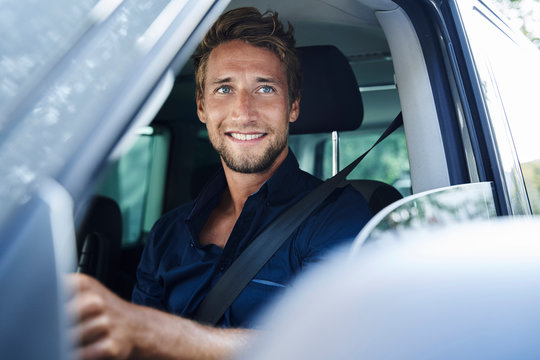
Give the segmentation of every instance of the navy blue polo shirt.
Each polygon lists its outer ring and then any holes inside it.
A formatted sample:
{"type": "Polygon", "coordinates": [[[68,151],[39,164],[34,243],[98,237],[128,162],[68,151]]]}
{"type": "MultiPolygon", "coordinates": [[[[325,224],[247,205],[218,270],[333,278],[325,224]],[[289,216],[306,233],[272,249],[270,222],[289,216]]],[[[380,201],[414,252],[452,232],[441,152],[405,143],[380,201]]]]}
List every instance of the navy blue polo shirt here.
{"type": "MultiPolygon", "coordinates": [[[[230,265],[260,232],[277,216],[320,184],[321,180],[299,169],[297,161],[290,150],[287,158],[271,178],[255,193],[248,197],[224,249],[212,244],[201,247],[198,237],[226,184],[223,171],[210,181],[195,200],[171,211],[158,220],[150,233],[137,270],[137,281],[132,298],[134,303],[149,306],[186,317],[191,317],[210,289],[230,265]]],[[[299,272],[320,259],[329,249],[341,244],[352,241],[371,216],[367,203],[361,195],[350,187],[335,190],[294,232],[247,286],[227,311],[218,324],[224,327],[251,327],[259,311],[295,277],[299,272]]]]}

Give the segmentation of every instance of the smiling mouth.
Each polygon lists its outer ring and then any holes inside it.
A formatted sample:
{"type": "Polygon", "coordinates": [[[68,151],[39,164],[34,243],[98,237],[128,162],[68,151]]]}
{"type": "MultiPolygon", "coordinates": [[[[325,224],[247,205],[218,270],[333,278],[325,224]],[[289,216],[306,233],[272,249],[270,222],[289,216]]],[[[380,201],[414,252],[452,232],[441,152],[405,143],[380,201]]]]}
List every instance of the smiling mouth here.
{"type": "Polygon", "coordinates": [[[265,133],[250,134],[236,133],[228,133],[226,134],[237,140],[244,141],[254,140],[257,139],[261,138],[267,134],[265,133]]]}

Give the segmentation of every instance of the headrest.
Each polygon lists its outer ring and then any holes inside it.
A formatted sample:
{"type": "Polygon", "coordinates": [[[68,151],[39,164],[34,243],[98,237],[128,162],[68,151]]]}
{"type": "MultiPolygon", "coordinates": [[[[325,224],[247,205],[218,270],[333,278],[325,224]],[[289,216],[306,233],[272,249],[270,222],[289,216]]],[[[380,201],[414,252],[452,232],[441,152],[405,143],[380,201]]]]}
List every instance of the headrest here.
{"type": "Polygon", "coordinates": [[[302,66],[303,76],[303,83],[301,92],[300,111],[299,119],[290,125],[290,134],[323,133],[329,133],[333,131],[344,131],[357,129],[361,124],[363,117],[363,105],[358,85],[354,74],[346,57],[335,46],[310,46],[297,48],[302,66]]]}

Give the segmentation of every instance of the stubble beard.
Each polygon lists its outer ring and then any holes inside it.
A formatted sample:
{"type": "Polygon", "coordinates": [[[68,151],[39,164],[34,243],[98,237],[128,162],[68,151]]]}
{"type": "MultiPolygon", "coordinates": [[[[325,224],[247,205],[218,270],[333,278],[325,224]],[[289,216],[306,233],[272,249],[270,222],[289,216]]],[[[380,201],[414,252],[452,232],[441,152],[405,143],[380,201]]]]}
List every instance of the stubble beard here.
{"type": "Polygon", "coordinates": [[[231,148],[227,146],[223,140],[209,133],[210,140],[213,146],[227,167],[236,172],[240,173],[249,174],[265,172],[267,170],[273,165],[277,158],[287,146],[288,132],[288,126],[286,131],[273,139],[273,140],[262,154],[247,153],[239,154],[234,152],[231,148]]]}

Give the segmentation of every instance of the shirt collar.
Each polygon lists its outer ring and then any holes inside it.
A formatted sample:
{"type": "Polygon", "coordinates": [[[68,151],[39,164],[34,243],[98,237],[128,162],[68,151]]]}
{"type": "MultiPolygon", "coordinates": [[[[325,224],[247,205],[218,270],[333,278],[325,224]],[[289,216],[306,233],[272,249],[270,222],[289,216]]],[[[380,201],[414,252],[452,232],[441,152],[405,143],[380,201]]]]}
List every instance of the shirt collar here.
{"type": "MultiPolygon", "coordinates": [[[[297,193],[295,184],[298,182],[299,163],[289,147],[287,156],[283,162],[270,179],[265,182],[258,191],[250,196],[262,196],[271,205],[283,203],[289,201],[291,197],[295,196],[297,193]]],[[[204,187],[195,200],[194,206],[188,218],[191,218],[205,207],[217,201],[223,189],[226,185],[226,179],[222,167],[216,174],[204,187]]]]}
{"type": "Polygon", "coordinates": [[[226,185],[226,180],[223,168],[220,168],[212,178],[208,181],[194,201],[194,205],[192,210],[190,214],[186,220],[189,220],[207,206],[217,203],[220,195],[226,185]]]}
{"type": "Polygon", "coordinates": [[[298,161],[289,147],[287,156],[281,165],[270,179],[265,182],[259,191],[266,187],[267,197],[267,201],[271,205],[283,203],[289,201],[291,197],[295,196],[297,193],[297,183],[299,180],[298,172],[300,171],[298,161]]]}

